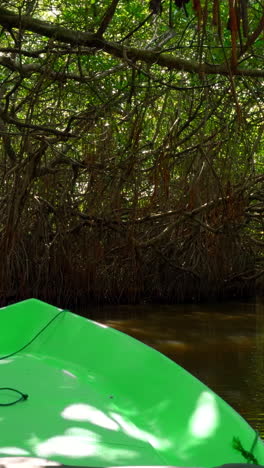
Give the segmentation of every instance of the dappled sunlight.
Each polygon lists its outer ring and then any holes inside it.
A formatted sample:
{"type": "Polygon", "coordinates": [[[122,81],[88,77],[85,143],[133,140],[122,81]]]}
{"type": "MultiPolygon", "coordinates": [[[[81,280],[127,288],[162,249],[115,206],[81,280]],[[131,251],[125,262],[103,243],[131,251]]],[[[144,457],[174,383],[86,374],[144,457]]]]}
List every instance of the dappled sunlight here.
{"type": "Polygon", "coordinates": [[[147,442],[156,449],[164,450],[170,447],[170,442],[166,439],[156,437],[152,434],[137,427],[135,424],[128,420],[122,415],[112,412],[110,414],[115,421],[119,424],[124,433],[135,439],[137,439],[143,442],[147,442]]]}
{"type": "Polygon", "coordinates": [[[119,425],[114,420],[109,417],[102,411],[94,407],[87,404],[80,403],[74,404],[67,407],[63,410],[61,414],[64,419],[80,421],[86,421],[98,426],[108,429],[116,431],[119,429],[119,425]]]}
{"type": "Polygon", "coordinates": [[[42,442],[35,440],[35,445],[34,450],[37,455],[41,457],[47,457],[57,455],[62,455],[72,457],[80,457],[91,456],[95,454],[97,445],[100,444],[101,437],[93,432],[85,429],[77,428],[71,428],[66,430],[65,434],[52,437],[42,442]]]}
{"type": "Polygon", "coordinates": [[[189,430],[190,434],[198,438],[206,438],[212,435],[215,431],[219,424],[219,413],[215,399],[215,397],[211,393],[204,391],[200,396],[197,402],[196,408],[190,419],[189,424],[189,430]]]}
{"type": "Polygon", "coordinates": [[[31,454],[26,450],[19,447],[11,446],[7,447],[0,447],[0,454],[10,455],[11,456],[26,456],[31,454]]]}
{"type": "Polygon", "coordinates": [[[120,460],[132,460],[138,456],[137,450],[128,446],[123,448],[110,444],[104,443],[99,435],[95,434],[91,431],[79,428],[70,428],[62,435],[58,435],[41,442],[35,439],[36,446],[33,449],[36,455],[40,457],[47,457],[62,456],[72,458],[97,457],[103,460],[107,461],[107,463],[120,461],[120,460]]]}
{"type": "Polygon", "coordinates": [[[186,460],[190,458],[191,451],[196,447],[210,442],[210,438],[212,438],[220,423],[220,415],[214,395],[208,391],[204,391],[199,396],[194,410],[190,417],[189,422],[187,425],[187,430],[183,432],[180,443],[179,442],[178,454],[181,459],[186,460]]]}
{"type": "Polygon", "coordinates": [[[163,439],[156,437],[152,434],[139,428],[125,416],[115,412],[106,413],[90,405],[82,403],[76,403],[65,407],[61,414],[64,419],[90,423],[103,429],[109,430],[117,436],[108,436],[103,432],[93,432],[93,427],[90,432],[85,429],[75,428],[71,428],[66,431],[64,435],[59,435],[40,443],[36,444],[36,452],[38,456],[43,456],[66,455],[70,457],[76,457],[78,452],[80,457],[98,457],[107,463],[115,463],[123,459],[123,464],[127,461],[135,459],[140,460],[141,452],[148,455],[151,459],[158,459],[157,451],[154,453],[153,449],[165,449],[171,445],[167,439],[163,439]]]}

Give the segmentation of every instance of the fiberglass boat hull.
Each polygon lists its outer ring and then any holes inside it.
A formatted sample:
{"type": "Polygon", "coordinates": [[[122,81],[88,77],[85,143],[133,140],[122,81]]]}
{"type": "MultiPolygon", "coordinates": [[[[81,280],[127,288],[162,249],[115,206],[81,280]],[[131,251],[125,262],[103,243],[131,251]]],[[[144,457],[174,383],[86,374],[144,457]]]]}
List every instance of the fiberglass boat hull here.
{"type": "MultiPolygon", "coordinates": [[[[29,397],[10,406],[0,406],[0,457],[16,456],[45,458],[69,465],[103,466],[140,465],[215,466],[227,463],[246,463],[245,454],[250,453],[260,464],[264,464],[264,445],[255,432],[232,408],[207,387],[179,366],[155,350],[118,331],[68,312],[34,299],[30,299],[0,310],[0,359],[0,386],[14,389],[29,397]],[[242,447],[240,451],[234,448],[234,442],[242,447]]],[[[9,403],[19,399],[20,394],[3,389],[0,393],[0,403],[9,403]]]]}

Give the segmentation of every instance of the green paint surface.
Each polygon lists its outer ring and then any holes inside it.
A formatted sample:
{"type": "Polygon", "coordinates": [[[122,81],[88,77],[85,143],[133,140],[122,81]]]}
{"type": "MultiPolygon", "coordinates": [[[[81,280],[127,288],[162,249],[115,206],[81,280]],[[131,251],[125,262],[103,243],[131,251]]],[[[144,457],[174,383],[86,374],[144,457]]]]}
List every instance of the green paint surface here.
{"type": "MultiPolygon", "coordinates": [[[[36,456],[74,465],[104,466],[109,465],[168,465],[209,467],[229,463],[242,463],[247,461],[233,446],[234,437],[240,441],[245,451],[250,451],[256,436],[255,431],[227,404],[207,387],[179,366],[160,353],[136,340],[116,330],[65,311],[58,316],[30,345],[12,356],[0,360],[0,387],[11,387],[29,395],[28,399],[11,406],[0,406],[0,456],[36,456]]],[[[13,353],[23,347],[59,312],[57,308],[34,299],[0,309],[0,357],[13,353]]],[[[264,445],[259,438],[254,449],[254,455],[260,464],[264,464],[264,445]]],[[[11,402],[18,397],[9,391],[0,391],[0,403],[11,402]]]]}

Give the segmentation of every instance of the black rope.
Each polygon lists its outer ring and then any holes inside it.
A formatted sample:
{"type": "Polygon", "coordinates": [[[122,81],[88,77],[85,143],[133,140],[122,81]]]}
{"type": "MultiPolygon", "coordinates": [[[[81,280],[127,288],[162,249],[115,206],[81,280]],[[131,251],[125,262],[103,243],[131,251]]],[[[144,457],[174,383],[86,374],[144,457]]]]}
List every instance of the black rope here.
{"type": "MultiPolygon", "coordinates": [[[[60,310],[45,326],[41,328],[37,334],[28,342],[20,348],[17,350],[4,356],[0,356],[0,360],[3,360],[15,355],[16,354],[24,350],[25,349],[36,340],[38,336],[46,330],[51,324],[54,321],[64,312],[66,312],[65,308],[64,310],[60,310]]],[[[1,391],[9,390],[18,393],[21,397],[12,402],[8,403],[0,403],[0,406],[11,406],[22,401],[24,401],[28,399],[28,395],[21,392],[20,391],[13,388],[7,387],[2,387],[0,390],[1,391]]]]}
{"type": "Polygon", "coordinates": [[[38,336],[42,333],[44,332],[44,330],[48,328],[52,322],[58,318],[62,313],[68,311],[64,309],[64,310],[59,311],[59,313],[55,316],[41,329],[40,330],[30,341],[23,346],[17,350],[11,353],[4,356],[0,357],[0,360],[3,360],[13,356],[26,348],[35,341],[38,336]]]}
{"type": "Polygon", "coordinates": [[[0,406],[11,406],[21,401],[27,400],[28,399],[28,395],[21,392],[20,391],[13,388],[7,387],[2,387],[1,389],[0,387],[0,391],[4,391],[7,390],[12,391],[19,394],[20,396],[21,397],[12,402],[8,403],[0,403],[0,406]]]}

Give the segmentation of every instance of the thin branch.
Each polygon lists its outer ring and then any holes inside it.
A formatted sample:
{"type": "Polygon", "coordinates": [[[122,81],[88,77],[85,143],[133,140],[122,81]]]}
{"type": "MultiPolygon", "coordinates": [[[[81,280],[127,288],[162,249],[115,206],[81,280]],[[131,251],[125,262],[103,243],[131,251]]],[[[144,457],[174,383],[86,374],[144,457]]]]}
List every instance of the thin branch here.
{"type": "Polygon", "coordinates": [[[52,128],[41,125],[38,125],[26,123],[15,118],[6,113],[0,112],[0,116],[3,120],[4,122],[12,124],[18,127],[19,128],[26,128],[40,131],[46,134],[52,134],[57,136],[61,136],[66,138],[71,137],[77,137],[77,135],[64,131],[62,131],[52,128]]]}
{"type": "Polygon", "coordinates": [[[253,45],[256,40],[263,31],[264,29],[264,12],[263,14],[258,25],[256,29],[248,39],[246,43],[242,48],[240,56],[247,52],[249,48],[253,45]]]}
{"type": "Polygon", "coordinates": [[[258,246],[263,247],[264,247],[264,242],[258,239],[255,239],[255,238],[251,236],[249,237],[250,241],[251,241],[258,246]]]}
{"type": "Polygon", "coordinates": [[[98,81],[112,74],[125,68],[125,64],[121,64],[111,68],[103,72],[92,75],[80,75],[73,73],[65,73],[57,71],[55,72],[51,70],[42,68],[44,67],[40,64],[22,64],[3,55],[0,59],[0,65],[5,67],[12,71],[18,72],[22,77],[29,76],[32,74],[40,74],[48,77],[50,80],[55,81],[64,82],[68,80],[72,80],[81,83],[88,83],[92,81],[98,81]]]}
{"type": "MultiPolygon", "coordinates": [[[[40,54],[46,53],[47,51],[47,49],[46,48],[34,51],[29,51],[25,49],[21,49],[14,47],[0,47],[0,52],[3,53],[7,53],[18,54],[29,57],[38,58],[40,54]]],[[[66,52],[69,53],[69,52],[70,51],[66,52]]]]}
{"type": "Polygon", "coordinates": [[[176,264],[167,257],[159,250],[154,246],[153,245],[153,249],[155,252],[157,254],[169,265],[175,270],[177,271],[181,271],[181,272],[190,274],[199,279],[200,277],[199,275],[190,268],[185,268],[176,264]]]}
{"type": "Polygon", "coordinates": [[[138,26],[131,31],[124,37],[118,42],[121,43],[128,39],[129,38],[143,26],[154,14],[154,12],[152,11],[138,26]]]}
{"type": "Polygon", "coordinates": [[[103,17],[100,25],[98,30],[96,34],[98,37],[102,37],[109,25],[115,13],[119,0],[112,0],[103,17]]]}

